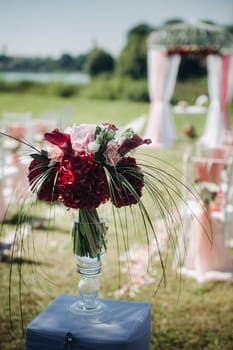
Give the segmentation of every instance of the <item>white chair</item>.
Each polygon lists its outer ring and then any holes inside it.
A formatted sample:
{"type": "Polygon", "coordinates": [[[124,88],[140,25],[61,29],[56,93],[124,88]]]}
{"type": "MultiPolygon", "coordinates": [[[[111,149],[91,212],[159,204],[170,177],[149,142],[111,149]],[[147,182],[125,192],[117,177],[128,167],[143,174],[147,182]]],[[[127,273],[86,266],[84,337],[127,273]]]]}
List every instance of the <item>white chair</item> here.
{"type": "Polygon", "coordinates": [[[58,110],[53,110],[45,112],[39,115],[39,120],[50,121],[54,121],[56,125],[56,127],[60,129],[64,129],[69,123],[68,124],[72,111],[72,105],[68,104],[69,105],[65,105],[62,109],[58,110]]]}
{"type": "Polygon", "coordinates": [[[32,118],[32,116],[31,112],[5,112],[3,113],[2,124],[2,128],[4,132],[13,137],[18,138],[21,140],[26,139],[30,139],[31,135],[30,128],[30,122],[32,118]]]}
{"type": "Polygon", "coordinates": [[[4,163],[3,168],[8,169],[13,168],[17,170],[14,176],[8,176],[3,179],[4,183],[4,189],[7,188],[12,196],[11,200],[21,201],[25,196],[28,190],[27,171],[28,162],[27,161],[27,157],[30,152],[30,148],[22,142],[31,143],[32,141],[32,129],[31,127],[32,113],[28,112],[4,112],[2,122],[2,130],[11,137],[4,137],[2,144],[4,152],[4,163]]]}
{"type": "MultiPolygon", "coordinates": [[[[18,171],[17,167],[11,166],[5,165],[5,164],[1,162],[0,167],[0,223],[4,220],[6,213],[7,206],[11,198],[13,190],[12,186],[9,187],[7,182],[6,179],[10,179],[15,177],[17,175],[18,171]]],[[[0,151],[1,153],[1,148],[0,151]]]]}
{"type": "Polygon", "coordinates": [[[231,163],[228,169],[228,179],[229,177],[228,185],[226,191],[226,198],[224,210],[224,234],[225,242],[226,246],[233,247],[233,162],[231,159],[231,163]]]}
{"type": "MultiPolygon", "coordinates": [[[[198,175],[199,183],[202,190],[206,191],[208,184],[210,191],[217,192],[217,197],[219,201],[214,207],[208,205],[204,206],[204,202],[201,202],[201,197],[200,192],[191,194],[188,190],[184,192],[185,200],[181,213],[183,220],[183,224],[176,248],[174,261],[172,267],[187,276],[195,278],[199,282],[213,281],[216,280],[223,281],[228,280],[233,281],[233,262],[227,244],[233,237],[232,233],[233,215],[233,159],[194,157],[191,155],[184,157],[184,176],[186,180],[190,175],[193,180],[198,175]],[[196,162],[202,163],[203,167],[198,169],[197,173],[195,167],[196,162]],[[199,172],[202,168],[202,173],[199,172]]],[[[187,180],[185,184],[189,185],[187,180]]]]}
{"type": "Polygon", "coordinates": [[[194,104],[192,105],[191,105],[185,101],[179,101],[177,105],[173,107],[173,109],[174,113],[187,116],[190,115],[201,115],[206,113],[207,112],[207,108],[206,105],[208,102],[208,97],[205,95],[201,95],[199,96],[198,96],[194,104]]]}

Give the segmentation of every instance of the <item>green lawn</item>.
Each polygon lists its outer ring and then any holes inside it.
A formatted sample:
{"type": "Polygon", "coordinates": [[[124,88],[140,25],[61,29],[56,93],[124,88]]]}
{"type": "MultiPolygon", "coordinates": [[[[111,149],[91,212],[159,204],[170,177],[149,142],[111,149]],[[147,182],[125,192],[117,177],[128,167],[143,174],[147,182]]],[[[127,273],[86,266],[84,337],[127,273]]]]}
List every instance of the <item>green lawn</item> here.
{"type": "Polygon", "coordinates": [[[39,118],[41,114],[49,112],[60,111],[70,105],[72,110],[70,120],[65,122],[71,123],[75,122],[76,124],[87,122],[85,123],[102,122],[107,121],[112,123],[114,122],[123,125],[140,115],[148,113],[148,103],[140,103],[125,101],[117,101],[89,100],[84,98],[74,97],[67,99],[50,95],[45,96],[29,94],[5,93],[0,93],[0,117],[5,111],[16,112],[31,112],[34,118],[39,118]]]}
{"type": "MultiPolygon", "coordinates": [[[[163,255],[166,262],[166,288],[163,283],[154,295],[162,275],[160,264],[154,259],[152,267],[153,283],[142,282],[139,290],[133,297],[130,293],[133,283],[123,271],[124,264],[119,267],[116,236],[112,219],[110,216],[108,251],[104,258],[104,270],[100,277],[101,287],[100,297],[117,298],[116,292],[119,288],[119,284],[124,287],[128,282],[128,293],[123,294],[120,298],[130,300],[151,302],[152,309],[151,350],[231,350],[233,342],[232,326],[233,322],[233,284],[227,283],[208,283],[201,286],[192,280],[182,278],[171,269],[173,250],[169,245],[163,255]]],[[[9,322],[9,284],[10,264],[8,260],[0,263],[0,274],[1,278],[0,291],[1,306],[0,311],[0,349],[7,350],[23,350],[24,338],[22,334],[19,301],[19,286],[22,288],[23,313],[24,325],[26,325],[58,295],[62,293],[75,294],[78,277],[75,271],[76,265],[72,250],[70,231],[71,227],[71,218],[69,213],[57,207],[55,223],[52,219],[47,229],[35,227],[25,240],[23,247],[23,259],[20,265],[13,263],[11,273],[12,285],[11,298],[13,331],[9,322]],[[24,277],[22,285],[19,285],[19,275],[22,271],[24,277]]],[[[92,101],[76,98],[66,100],[51,96],[45,97],[27,94],[6,94],[0,93],[0,114],[4,111],[31,111],[35,117],[48,110],[58,110],[64,107],[67,103],[72,105],[72,115],[69,122],[94,122],[107,121],[122,125],[132,120],[137,116],[148,113],[149,104],[143,103],[130,103],[126,101],[92,101]]],[[[184,117],[175,116],[179,140],[173,148],[153,151],[154,155],[181,168],[182,152],[190,142],[184,139],[182,132],[182,127],[186,121],[184,117]]],[[[43,218],[47,216],[49,209],[47,205],[40,205],[32,208],[32,213],[35,217],[43,218]]],[[[141,239],[130,231],[130,246],[146,247],[145,237],[141,239]]],[[[194,116],[191,121],[200,133],[204,123],[204,116],[194,116]]],[[[14,230],[14,225],[4,225],[3,230],[14,230]]],[[[109,217],[108,205],[102,209],[104,214],[109,217]]],[[[124,253],[123,243],[120,238],[120,254],[124,253]]],[[[145,276],[147,272],[147,266],[141,265],[145,276]]]]}

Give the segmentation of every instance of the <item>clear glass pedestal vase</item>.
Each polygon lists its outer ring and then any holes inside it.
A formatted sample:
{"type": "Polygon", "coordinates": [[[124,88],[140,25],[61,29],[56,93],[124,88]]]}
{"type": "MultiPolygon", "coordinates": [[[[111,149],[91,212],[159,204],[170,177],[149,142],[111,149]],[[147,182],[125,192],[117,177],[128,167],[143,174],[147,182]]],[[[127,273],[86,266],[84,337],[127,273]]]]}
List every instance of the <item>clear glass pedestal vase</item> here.
{"type": "Polygon", "coordinates": [[[108,315],[106,307],[104,303],[97,299],[98,293],[100,288],[100,284],[97,277],[102,270],[102,266],[101,259],[96,257],[96,258],[83,257],[77,256],[77,270],[81,277],[81,278],[78,284],[79,298],[76,302],[70,305],[70,312],[73,314],[80,315],[84,318],[90,322],[98,323],[106,321],[108,315]]]}
{"type": "Polygon", "coordinates": [[[88,322],[99,323],[106,321],[108,314],[106,305],[97,298],[100,287],[100,284],[97,277],[102,271],[102,257],[106,250],[106,230],[107,232],[106,220],[102,219],[98,222],[92,223],[82,223],[78,220],[74,221],[73,233],[74,241],[74,252],[77,258],[77,271],[80,275],[80,280],[78,284],[79,297],[78,297],[76,302],[69,306],[69,311],[74,315],[81,315],[83,320],[87,320],[88,322]],[[89,247],[90,242],[96,241],[95,249],[90,250],[89,247]],[[84,255],[80,255],[81,252],[84,255]]]}

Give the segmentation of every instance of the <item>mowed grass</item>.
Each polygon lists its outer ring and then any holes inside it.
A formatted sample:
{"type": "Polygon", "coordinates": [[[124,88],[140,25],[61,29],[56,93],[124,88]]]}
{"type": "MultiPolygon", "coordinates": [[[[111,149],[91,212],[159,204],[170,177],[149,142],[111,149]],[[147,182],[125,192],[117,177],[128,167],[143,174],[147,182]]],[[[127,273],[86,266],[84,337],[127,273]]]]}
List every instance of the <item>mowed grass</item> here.
{"type": "Polygon", "coordinates": [[[31,112],[34,118],[40,118],[45,113],[57,113],[58,117],[61,111],[67,108],[71,107],[71,113],[68,120],[63,120],[64,125],[75,123],[77,124],[82,123],[97,123],[106,121],[112,123],[114,122],[120,125],[124,125],[135,118],[143,114],[148,114],[148,103],[140,103],[125,101],[115,101],[89,100],[84,98],[74,97],[67,99],[51,95],[45,96],[44,95],[8,93],[0,93],[0,115],[1,117],[5,111],[14,112],[31,112]]]}
{"type": "MultiPolygon", "coordinates": [[[[128,274],[124,272],[124,262],[119,263],[119,256],[125,253],[125,243],[119,231],[117,240],[113,222],[108,205],[101,208],[102,214],[110,218],[108,238],[108,251],[103,260],[104,268],[100,277],[101,287],[100,296],[108,298],[120,298],[135,301],[148,301],[152,305],[151,350],[176,350],[180,349],[195,350],[231,350],[233,342],[232,326],[233,322],[233,285],[227,282],[216,283],[198,284],[193,280],[182,278],[172,270],[173,249],[170,243],[162,255],[166,266],[166,286],[163,277],[163,271],[155,253],[151,269],[153,279],[152,283],[141,282],[139,291],[133,296],[130,292],[130,283],[133,283],[128,274]],[[116,293],[120,286],[124,286],[129,284],[128,291],[121,296],[116,293]]],[[[5,259],[0,265],[0,275],[1,279],[0,290],[0,349],[7,350],[24,350],[24,344],[21,323],[23,317],[24,327],[57,296],[62,293],[77,294],[76,286],[78,278],[75,258],[72,253],[71,230],[71,214],[60,207],[56,207],[55,212],[51,210],[50,221],[44,223],[44,227],[36,226],[23,241],[23,259],[19,260],[16,255],[12,268],[9,259],[5,259]],[[12,329],[9,319],[9,279],[11,275],[11,293],[12,329]],[[20,314],[20,306],[19,291],[20,287],[22,291],[23,315],[20,314]]],[[[149,103],[130,103],[126,101],[97,101],[74,98],[66,100],[52,96],[42,96],[26,94],[2,94],[0,96],[0,114],[4,111],[31,111],[35,117],[50,110],[60,110],[67,104],[72,104],[72,113],[68,123],[95,122],[107,121],[121,125],[125,125],[136,117],[148,113],[149,103]]],[[[171,163],[180,170],[182,165],[182,153],[186,147],[194,146],[193,141],[186,140],[183,136],[182,129],[188,119],[201,134],[206,116],[187,117],[183,116],[175,116],[178,138],[176,145],[170,149],[154,150],[151,154],[162,159],[164,163],[159,164],[170,171],[165,162],[171,163]]],[[[139,225],[139,231],[136,235],[134,230],[129,230],[129,247],[143,247],[146,253],[146,239],[143,233],[143,227],[139,225]]],[[[35,223],[37,218],[47,218],[51,208],[41,204],[32,207],[31,212],[35,223]]],[[[14,231],[15,225],[5,225],[1,230],[14,231]]],[[[14,215],[19,209],[12,206],[9,215],[14,215]]],[[[147,274],[147,266],[141,265],[145,275],[147,274]]],[[[158,214],[153,210],[151,213],[153,220],[158,214]]],[[[138,257],[139,263],[142,259],[141,252],[138,257]]],[[[232,117],[232,103],[230,107],[232,117]]],[[[174,173],[179,177],[179,172],[174,173]]],[[[129,220],[133,221],[129,214],[129,220]]]]}

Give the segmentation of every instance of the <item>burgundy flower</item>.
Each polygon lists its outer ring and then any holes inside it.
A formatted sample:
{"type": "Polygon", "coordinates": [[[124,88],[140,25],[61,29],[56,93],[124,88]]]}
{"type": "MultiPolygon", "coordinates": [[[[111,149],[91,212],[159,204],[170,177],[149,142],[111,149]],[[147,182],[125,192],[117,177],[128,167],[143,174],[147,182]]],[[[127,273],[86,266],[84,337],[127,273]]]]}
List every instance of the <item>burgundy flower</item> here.
{"type": "Polygon", "coordinates": [[[57,187],[56,182],[56,171],[54,167],[48,167],[48,162],[41,160],[34,160],[29,164],[29,172],[28,177],[29,181],[32,191],[35,191],[39,200],[42,200],[52,202],[57,201],[59,196],[57,187]]]}
{"type": "Polygon", "coordinates": [[[107,130],[110,130],[117,131],[118,129],[114,124],[108,123],[104,123],[101,125],[104,125],[107,130]]]}
{"type": "Polygon", "coordinates": [[[119,208],[123,206],[126,206],[138,203],[138,197],[142,197],[142,189],[144,185],[143,176],[141,169],[137,166],[135,158],[129,157],[125,157],[120,160],[115,169],[110,170],[114,179],[114,183],[115,185],[113,190],[114,194],[110,197],[114,205],[119,208]]]}
{"type": "Polygon", "coordinates": [[[144,140],[139,136],[136,134],[135,134],[131,137],[129,137],[124,140],[118,150],[118,152],[120,156],[124,156],[125,154],[138,147],[144,144],[150,144],[151,142],[151,140],[150,139],[146,139],[144,140]]]}
{"type": "Polygon", "coordinates": [[[55,129],[50,133],[46,133],[44,134],[45,140],[52,144],[57,146],[62,150],[63,150],[65,155],[69,157],[72,153],[72,148],[69,134],[60,132],[59,129],[55,129]]]}
{"type": "Polygon", "coordinates": [[[70,159],[70,161],[65,161],[61,162],[58,180],[59,193],[60,193],[62,202],[66,207],[78,209],[93,209],[98,207],[101,203],[105,203],[109,198],[109,192],[107,180],[105,172],[102,166],[92,160],[91,156],[84,153],[70,159]],[[64,174],[68,174],[69,179],[73,181],[67,181],[67,176],[64,174]]]}

